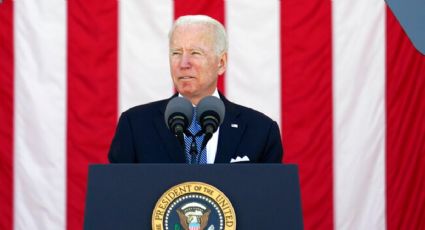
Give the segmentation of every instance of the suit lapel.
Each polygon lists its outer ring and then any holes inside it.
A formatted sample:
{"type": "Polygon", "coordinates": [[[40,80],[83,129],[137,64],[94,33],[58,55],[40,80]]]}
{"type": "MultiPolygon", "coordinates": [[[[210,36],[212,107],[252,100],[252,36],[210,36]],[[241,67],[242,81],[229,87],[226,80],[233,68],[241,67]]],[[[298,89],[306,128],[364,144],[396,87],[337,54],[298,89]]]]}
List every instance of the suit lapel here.
{"type": "Polygon", "coordinates": [[[224,96],[220,94],[220,96],[224,103],[226,108],[224,121],[220,127],[218,144],[216,156],[215,163],[229,163],[231,158],[235,155],[242,136],[245,129],[246,125],[240,118],[240,112],[235,105],[228,101],[224,96]]]}
{"type": "MultiPolygon", "coordinates": [[[[177,139],[167,127],[164,120],[164,114],[167,103],[168,104],[169,100],[168,100],[160,107],[159,111],[160,115],[155,117],[154,122],[155,127],[157,132],[160,137],[161,142],[168,154],[172,160],[173,163],[186,163],[186,158],[182,148],[179,143],[177,139]]],[[[176,96],[175,94],[173,97],[176,96]]]]}

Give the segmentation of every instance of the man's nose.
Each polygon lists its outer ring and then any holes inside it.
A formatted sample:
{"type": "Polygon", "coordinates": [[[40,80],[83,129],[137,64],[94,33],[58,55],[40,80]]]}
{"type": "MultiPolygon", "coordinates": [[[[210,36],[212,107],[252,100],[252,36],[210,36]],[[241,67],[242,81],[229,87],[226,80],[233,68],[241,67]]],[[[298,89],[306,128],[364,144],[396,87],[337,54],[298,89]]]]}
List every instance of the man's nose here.
{"type": "Polygon", "coordinates": [[[189,55],[185,54],[183,54],[180,61],[180,68],[190,68],[191,66],[190,58],[189,55]]]}

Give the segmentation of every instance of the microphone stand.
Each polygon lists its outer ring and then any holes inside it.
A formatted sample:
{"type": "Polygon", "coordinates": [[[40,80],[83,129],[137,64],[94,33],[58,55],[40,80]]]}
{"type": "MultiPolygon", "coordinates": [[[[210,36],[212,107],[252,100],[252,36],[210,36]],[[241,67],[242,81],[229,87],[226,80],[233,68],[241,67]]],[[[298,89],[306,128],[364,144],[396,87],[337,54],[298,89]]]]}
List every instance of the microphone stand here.
{"type": "Polygon", "coordinates": [[[201,154],[204,148],[203,145],[199,153],[198,151],[198,147],[196,141],[196,137],[202,136],[203,134],[201,129],[199,132],[194,135],[189,132],[188,132],[187,136],[192,138],[192,142],[191,142],[189,151],[190,159],[190,164],[200,164],[200,152],[201,154]]]}

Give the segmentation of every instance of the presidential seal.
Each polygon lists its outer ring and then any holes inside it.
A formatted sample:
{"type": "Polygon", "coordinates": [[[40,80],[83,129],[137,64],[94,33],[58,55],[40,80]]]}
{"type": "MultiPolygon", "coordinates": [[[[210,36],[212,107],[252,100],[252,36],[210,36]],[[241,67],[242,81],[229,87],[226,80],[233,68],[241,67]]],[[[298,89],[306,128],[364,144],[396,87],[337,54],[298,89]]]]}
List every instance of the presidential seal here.
{"type": "Polygon", "coordinates": [[[177,185],[171,188],[164,193],[157,202],[153,211],[152,218],[152,229],[157,230],[236,230],[236,218],[234,209],[228,198],[218,189],[208,184],[200,182],[186,182],[177,185]]]}

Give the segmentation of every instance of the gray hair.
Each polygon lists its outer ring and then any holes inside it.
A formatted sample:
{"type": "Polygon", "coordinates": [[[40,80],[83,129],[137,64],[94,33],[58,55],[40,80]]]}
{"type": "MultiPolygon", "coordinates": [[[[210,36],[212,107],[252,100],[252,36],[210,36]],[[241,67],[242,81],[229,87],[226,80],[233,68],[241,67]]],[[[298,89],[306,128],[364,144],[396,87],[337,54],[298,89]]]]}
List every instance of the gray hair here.
{"type": "Polygon", "coordinates": [[[219,55],[225,52],[227,52],[228,48],[228,41],[226,32],[224,27],[221,23],[214,19],[208,16],[204,15],[185,15],[187,16],[182,16],[177,19],[174,23],[169,33],[169,39],[171,43],[171,38],[175,29],[179,26],[186,25],[191,25],[195,24],[208,25],[212,26],[214,31],[215,37],[214,41],[215,45],[215,51],[217,55],[219,55]]]}

